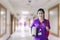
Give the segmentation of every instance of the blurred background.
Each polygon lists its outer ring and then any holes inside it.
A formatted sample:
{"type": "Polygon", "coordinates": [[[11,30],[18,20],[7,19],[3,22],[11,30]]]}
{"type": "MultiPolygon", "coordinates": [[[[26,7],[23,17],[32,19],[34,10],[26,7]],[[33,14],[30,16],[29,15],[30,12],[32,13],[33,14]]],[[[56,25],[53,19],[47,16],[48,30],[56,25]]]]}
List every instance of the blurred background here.
{"type": "Polygon", "coordinates": [[[34,19],[37,19],[37,11],[39,8],[43,8],[45,11],[45,19],[48,19],[50,22],[51,30],[50,28],[50,33],[48,38],[50,39],[48,40],[60,40],[60,0],[0,0],[0,40],[33,40],[33,38],[31,32],[31,28],[30,27],[34,19]]]}

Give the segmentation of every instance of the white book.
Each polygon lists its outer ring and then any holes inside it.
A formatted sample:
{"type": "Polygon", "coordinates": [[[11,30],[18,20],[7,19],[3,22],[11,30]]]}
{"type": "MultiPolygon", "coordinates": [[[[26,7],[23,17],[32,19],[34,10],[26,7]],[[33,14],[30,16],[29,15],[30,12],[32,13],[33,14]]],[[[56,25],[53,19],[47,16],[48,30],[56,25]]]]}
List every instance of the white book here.
{"type": "Polygon", "coordinates": [[[32,27],[32,35],[36,35],[36,27],[32,27]]]}

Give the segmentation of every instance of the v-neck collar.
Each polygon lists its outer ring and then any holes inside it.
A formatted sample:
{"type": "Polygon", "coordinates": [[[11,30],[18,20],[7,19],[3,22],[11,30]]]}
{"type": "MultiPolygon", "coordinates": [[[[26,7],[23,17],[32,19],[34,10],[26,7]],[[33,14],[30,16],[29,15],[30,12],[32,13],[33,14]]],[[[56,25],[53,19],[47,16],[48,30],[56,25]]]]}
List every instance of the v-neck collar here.
{"type": "Polygon", "coordinates": [[[45,19],[44,18],[42,22],[40,22],[39,17],[38,19],[39,23],[44,23],[45,19]]]}

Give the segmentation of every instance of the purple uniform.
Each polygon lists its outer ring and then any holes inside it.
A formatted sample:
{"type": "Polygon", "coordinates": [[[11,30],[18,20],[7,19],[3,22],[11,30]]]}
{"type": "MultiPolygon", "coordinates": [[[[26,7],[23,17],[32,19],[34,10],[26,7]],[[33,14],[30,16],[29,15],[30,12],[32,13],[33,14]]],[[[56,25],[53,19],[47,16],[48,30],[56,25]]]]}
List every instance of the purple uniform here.
{"type": "Polygon", "coordinates": [[[36,34],[33,40],[48,40],[48,33],[46,29],[46,25],[50,30],[50,24],[48,20],[44,19],[44,21],[42,23],[38,20],[40,19],[36,19],[33,21],[33,25],[32,23],[31,30],[34,25],[36,28],[36,34]]]}

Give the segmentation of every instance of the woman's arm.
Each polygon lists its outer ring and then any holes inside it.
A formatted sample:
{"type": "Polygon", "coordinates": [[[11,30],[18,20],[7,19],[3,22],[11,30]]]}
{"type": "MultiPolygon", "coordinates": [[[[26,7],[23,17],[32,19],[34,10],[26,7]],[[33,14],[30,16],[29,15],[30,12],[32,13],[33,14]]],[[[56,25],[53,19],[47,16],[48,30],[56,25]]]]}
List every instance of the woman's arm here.
{"type": "Polygon", "coordinates": [[[50,24],[49,20],[47,20],[46,23],[46,32],[47,38],[49,36],[50,24]]]}
{"type": "Polygon", "coordinates": [[[46,30],[49,31],[50,29],[50,23],[48,19],[46,22],[46,30]]]}

